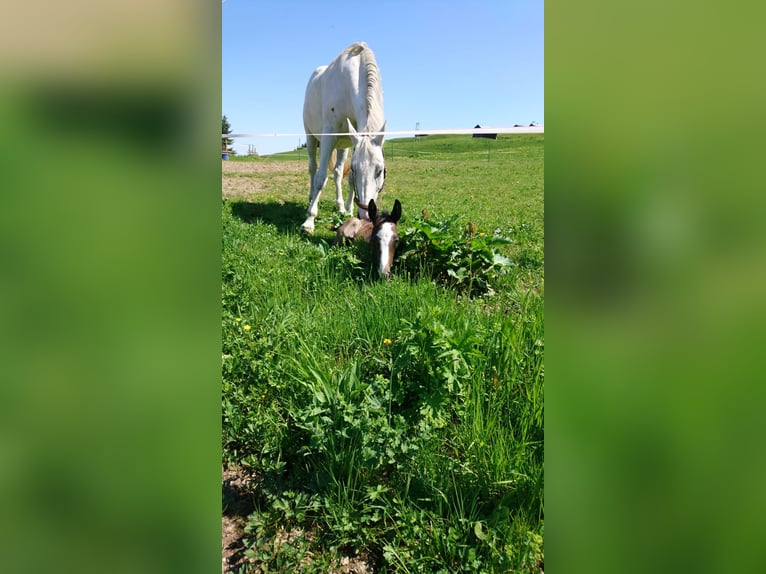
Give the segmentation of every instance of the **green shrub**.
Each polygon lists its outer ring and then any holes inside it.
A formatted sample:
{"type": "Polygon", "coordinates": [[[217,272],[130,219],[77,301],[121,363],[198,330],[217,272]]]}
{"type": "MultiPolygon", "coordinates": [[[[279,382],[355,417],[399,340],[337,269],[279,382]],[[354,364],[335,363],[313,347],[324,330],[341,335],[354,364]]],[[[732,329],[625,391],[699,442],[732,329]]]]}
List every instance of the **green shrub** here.
{"type": "Polygon", "coordinates": [[[401,233],[401,246],[399,254],[399,265],[414,277],[425,274],[471,296],[479,294],[494,294],[492,283],[499,275],[508,271],[512,264],[509,258],[500,253],[497,247],[511,242],[497,229],[491,234],[478,230],[477,224],[472,223],[462,226],[457,215],[441,221],[423,215],[410,222],[411,227],[401,233]]]}

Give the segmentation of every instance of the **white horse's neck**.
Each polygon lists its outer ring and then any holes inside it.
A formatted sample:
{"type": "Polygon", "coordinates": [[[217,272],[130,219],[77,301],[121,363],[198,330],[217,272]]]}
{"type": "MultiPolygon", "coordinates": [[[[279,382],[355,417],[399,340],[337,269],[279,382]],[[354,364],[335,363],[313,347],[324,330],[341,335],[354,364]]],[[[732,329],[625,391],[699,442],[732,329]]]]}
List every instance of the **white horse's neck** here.
{"type": "Polygon", "coordinates": [[[384,113],[382,91],[380,75],[376,60],[372,51],[364,45],[364,49],[360,51],[359,55],[361,60],[360,72],[362,81],[359,83],[365,87],[365,102],[363,118],[357,117],[358,132],[379,131],[384,123],[384,113]]]}

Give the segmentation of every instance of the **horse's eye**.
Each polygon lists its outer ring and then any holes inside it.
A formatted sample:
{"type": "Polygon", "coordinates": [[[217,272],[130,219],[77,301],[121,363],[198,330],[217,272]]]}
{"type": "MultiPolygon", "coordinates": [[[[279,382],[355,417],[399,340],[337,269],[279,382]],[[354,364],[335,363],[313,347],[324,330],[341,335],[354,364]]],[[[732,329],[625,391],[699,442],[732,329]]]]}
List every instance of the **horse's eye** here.
{"type": "Polygon", "coordinates": [[[381,168],[377,168],[376,173],[376,179],[381,177],[383,171],[381,168]]]}

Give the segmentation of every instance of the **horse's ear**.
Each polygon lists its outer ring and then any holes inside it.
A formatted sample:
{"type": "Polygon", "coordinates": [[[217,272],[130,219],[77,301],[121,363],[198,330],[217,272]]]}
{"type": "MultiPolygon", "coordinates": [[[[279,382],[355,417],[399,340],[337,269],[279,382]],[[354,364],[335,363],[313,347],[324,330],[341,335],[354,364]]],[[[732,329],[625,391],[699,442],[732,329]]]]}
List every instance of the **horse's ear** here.
{"type": "Polygon", "coordinates": [[[374,137],[373,142],[374,144],[378,146],[382,146],[384,140],[385,134],[384,134],[386,126],[386,122],[384,122],[384,123],[380,130],[380,134],[374,137]]]}
{"type": "Polygon", "coordinates": [[[377,212],[377,207],[374,200],[375,199],[371,199],[368,204],[368,215],[370,220],[374,223],[376,218],[377,212]]]}
{"type": "Polygon", "coordinates": [[[348,132],[354,144],[354,146],[356,146],[360,139],[356,130],[352,124],[349,118],[347,118],[348,132]]]}
{"type": "Polygon", "coordinates": [[[397,223],[401,217],[402,211],[402,207],[400,201],[396,198],[394,205],[393,210],[391,214],[388,219],[393,223],[397,223]]]}

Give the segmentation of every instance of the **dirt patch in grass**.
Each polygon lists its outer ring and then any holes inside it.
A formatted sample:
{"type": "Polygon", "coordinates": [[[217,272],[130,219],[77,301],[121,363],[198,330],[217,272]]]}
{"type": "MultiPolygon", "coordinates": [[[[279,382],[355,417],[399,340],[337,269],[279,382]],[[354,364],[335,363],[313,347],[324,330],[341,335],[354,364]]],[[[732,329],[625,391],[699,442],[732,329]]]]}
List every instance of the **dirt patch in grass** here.
{"type": "Polygon", "coordinates": [[[254,173],[271,174],[298,173],[305,175],[308,179],[307,163],[295,161],[244,162],[235,162],[222,160],[222,174],[250,174],[254,173]]]}
{"type": "MultiPolygon", "coordinates": [[[[234,572],[242,568],[248,572],[259,573],[263,571],[260,566],[249,561],[245,555],[244,530],[248,517],[255,509],[254,501],[257,488],[257,478],[249,474],[239,466],[223,466],[222,475],[222,574],[234,572]]],[[[370,574],[374,571],[369,562],[361,558],[344,557],[334,562],[330,570],[331,574],[370,574]]],[[[297,538],[303,536],[310,539],[315,535],[311,532],[306,533],[298,529],[289,532],[281,530],[273,540],[274,547],[293,542],[297,538]]],[[[312,559],[308,556],[307,561],[312,559]]]]}
{"type": "Polygon", "coordinates": [[[222,573],[232,572],[247,562],[244,553],[245,549],[243,541],[245,523],[248,515],[252,513],[254,508],[255,479],[237,466],[223,467],[222,483],[222,503],[223,507],[222,520],[222,573]]]}
{"type": "Polygon", "coordinates": [[[302,162],[240,162],[222,161],[222,196],[226,199],[239,199],[246,200],[264,194],[277,194],[286,198],[308,198],[308,177],[307,166],[302,162]]]}

